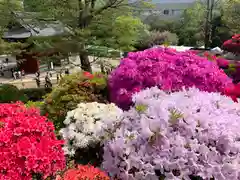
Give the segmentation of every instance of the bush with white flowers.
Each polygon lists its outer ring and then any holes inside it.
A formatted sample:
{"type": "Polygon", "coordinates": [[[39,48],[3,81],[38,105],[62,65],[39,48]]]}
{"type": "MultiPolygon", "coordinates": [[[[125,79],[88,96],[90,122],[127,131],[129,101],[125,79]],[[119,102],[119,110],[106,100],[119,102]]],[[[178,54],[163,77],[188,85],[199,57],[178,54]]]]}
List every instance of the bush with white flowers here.
{"type": "Polygon", "coordinates": [[[120,121],[120,117],[123,111],[113,104],[106,104],[93,102],[91,103],[80,103],[77,108],[73,110],[68,112],[64,123],[66,127],[60,130],[60,133],[66,143],[64,149],[65,153],[69,155],[74,155],[77,149],[81,149],[93,147],[97,144],[102,140],[104,140],[104,137],[99,136],[100,134],[104,135],[103,130],[105,128],[105,124],[115,124],[120,121]],[[107,122],[110,120],[112,122],[107,122]]]}

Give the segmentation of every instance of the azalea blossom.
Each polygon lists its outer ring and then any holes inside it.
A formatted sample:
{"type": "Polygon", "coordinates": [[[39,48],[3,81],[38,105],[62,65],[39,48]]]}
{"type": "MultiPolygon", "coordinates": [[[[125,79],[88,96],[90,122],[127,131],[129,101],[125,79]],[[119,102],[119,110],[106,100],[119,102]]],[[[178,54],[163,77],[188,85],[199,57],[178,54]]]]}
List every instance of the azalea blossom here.
{"type": "Polygon", "coordinates": [[[120,117],[122,112],[123,111],[113,104],[105,104],[94,102],[90,103],[80,103],[77,108],[72,111],[68,112],[64,123],[66,127],[61,129],[60,133],[65,141],[66,143],[64,149],[65,153],[70,155],[74,155],[76,150],[80,148],[86,148],[90,146],[93,147],[100,142],[104,138],[105,134],[105,123],[110,123],[107,121],[111,120],[111,123],[114,124],[120,121],[120,117]]]}
{"type": "Polygon", "coordinates": [[[197,55],[190,52],[177,52],[167,48],[154,48],[143,51],[128,53],[128,57],[122,59],[120,65],[116,69],[112,71],[109,77],[110,100],[121,108],[125,110],[129,109],[132,104],[131,96],[140,90],[151,87],[156,86],[167,92],[173,92],[181,90],[184,88],[196,87],[201,90],[211,92],[223,92],[225,88],[232,84],[232,80],[217,66],[216,62],[210,61],[206,58],[197,56],[197,55]]]}
{"type": "Polygon", "coordinates": [[[99,169],[89,165],[78,165],[78,167],[74,169],[70,169],[65,172],[62,179],[60,176],[57,176],[56,180],[110,180],[110,178],[103,172],[99,169]]]}
{"type": "Polygon", "coordinates": [[[53,123],[49,121],[45,116],[40,116],[39,110],[34,108],[26,108],[22,103],[18,103],[14,104],[0,104],[0,120],[1,124],[0,133],[0,180],[32,180],[34,174],[39,174],[45,179],[49,176],[55,175],[57,171],[62,171],[65,167],[65,160],[64,153],[62,149],[63,141],[57,139],[54,133],[54,128],[53,123]]]}
{"type": "Polygon", "coordinates": [[[199,179],[232,180],[239,180],[240,176],[240,133],[239,129],[240,123],[240,107],[238,103],[234,103],[229,97],[216,93],[202,92],[195,88],[172,93],[168,94],[156,87],[144,90],[134,95],[132,99],[134,104],[129,110],[123,112],[122,119],[118,129],[115,132],[112,139],[105,143],[102,167],[107,172],[118,179],[125,180],[155,180],[162,179],[166,180],[199,179]]]}

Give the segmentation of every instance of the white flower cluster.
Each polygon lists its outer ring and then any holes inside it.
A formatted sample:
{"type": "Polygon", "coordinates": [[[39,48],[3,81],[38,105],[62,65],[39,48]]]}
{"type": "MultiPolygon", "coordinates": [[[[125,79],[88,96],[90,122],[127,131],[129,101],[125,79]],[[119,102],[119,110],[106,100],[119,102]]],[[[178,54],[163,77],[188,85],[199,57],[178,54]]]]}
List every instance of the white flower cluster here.
{"type": "Polygon", "coordinates": [[[80,103],[77,108],[73,110],[68,112],[64,123],[66,127],[60,130],[60,135],[61,134],[66,143],[64,149],[65,153],[69,155],[74,155],[76,150],[80,148],[86,148],[90,146],[94,146],[99,143],[101,139],[98,135],[102,133],[104,127],[107,126],[104,124],[114,124],[120,121],[120,117],[123,111],[116,106],[117,105],[111,104],[105,104],[94,102],[91,103],[80,103]]]}

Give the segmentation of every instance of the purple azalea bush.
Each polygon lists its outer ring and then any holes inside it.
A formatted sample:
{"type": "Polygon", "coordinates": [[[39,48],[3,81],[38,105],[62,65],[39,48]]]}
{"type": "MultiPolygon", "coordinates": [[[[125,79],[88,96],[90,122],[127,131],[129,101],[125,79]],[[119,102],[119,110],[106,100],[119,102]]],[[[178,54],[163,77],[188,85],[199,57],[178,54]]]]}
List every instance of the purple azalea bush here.
{"type": "Polygon", "coordinates": [[[165,91],[176,91],[180,90],[184,87],[187,88],[195,86],[201,90],[211,92],[223,92],[224,88],[232,83],[231,79],[213,62],[210,61],[206,58],[200,57],[190,52],[177,52],[171,49],[165,48],[153,48],[142,51],[129,53],[127,58],[122,59],[120,64],[109,76],[110,100],[116,104],[124,110],[129,109],[132,103],[131,98],[133,94],[148,87],[158,86],[161,89],[165,91]]]}
{"type": "MultiPolygon", "coordinates": [[[[134,105],[130,110],[123,113],[122,120],[114,134],[113,138],[105,144],[102,167],[114,177],[123,180],[156,180],[160,179],[169,180],[211,179],[216,180],[240,180],[240,133],[239,129],[240,125],[240,106],[229,98],[218,93],[211,93],[199,91],[196,87],[185,90],[168,94],[156,87],[153,87],[142,91],[133,96],[134,105]]],[[[109,127],[112,127],[110,122],[109,127]]]]}

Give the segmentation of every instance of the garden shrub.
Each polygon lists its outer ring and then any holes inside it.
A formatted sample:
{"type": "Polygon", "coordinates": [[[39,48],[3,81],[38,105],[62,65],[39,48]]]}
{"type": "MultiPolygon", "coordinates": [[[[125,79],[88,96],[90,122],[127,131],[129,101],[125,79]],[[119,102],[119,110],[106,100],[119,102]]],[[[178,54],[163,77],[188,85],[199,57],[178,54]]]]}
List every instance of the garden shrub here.
{"type": "Polygon", "coordinates": [[[223,50],[237,54],[240,54],[240,34],[235,34],[237,35],[232,36],[232,38],[224,42],[222,46],[223,50]]]}
{"type": "Polygon", "coordinates": [[[158,31],[151,31],[146,35],[142,36],[135,45],[135,48],[138,50],[144,50],[152,47],[156,45],[168,44],[171,45],[177,45],[178,43],[178,36],[174,33],[173,33],[166,31],[162,32],[158,31]]]}
{"type": "Polygon", "coordinates": [[[1,125],[0,130],[0,179],[3,180],[32,180],[33,177],[42,177],[44,179],[49,176],[54,176],[57,171],[62,171],[65,167],[65,160],[64,153],[62,149],[63,142],[57,139],[54,133],[54,127],[52,122],[49,122],[45,116],[40,116],[39,110],[32,108],[29,109],[24,106],[24,104],[18,103],[13,104],[0,104],[0,121],[1,125]]]}
{"type": "Polygon", "coordinates": [[[157,86],[163,90],[166,91],[172,92],[180,90],[184,87],[187,88],[194,86],[202,90],[210,92],[223,92],[224,88],[232,84],[231,79],[214,63],[205,58],[201,57],[189,52],[177,52],[171,49],[165,48],[154,48],[143,51],[129,53],[127,58],[122,59],[120,65],[110,74],[109,79],[110,100],[115,103],[120,107],[127,110],[131,104],[131,95],[140,90],[148,87],[157,86]]]}
{"type": "Polygon", "coordinates": [[[110,123],[113,125],[120,121],[120,116],[123,111],[113,104],[106,104],[94,102],[89,103],[80,103],[77,108],[73,110],[68,112],[64,123],[66,127],[60,130],[60,133],[65,141],[65,148],[64,146],[65,153],[71,156],[75,156],[74,160],[81,160],[81,163],[96,163],[101,160],[102,155],[100,154],[102,142],[104,139],[105,134],[99,135],[99,133],[105,130],[105,125],[110,123]],[[109,120],[112,122],[105,122],[109,120]]]}
{"type": "Polygon", "coordinates": [[[34,108],[39,108],[43,105],[43,101],[35,101],[37,102],[32,101],[28,101],[25,105],[27,108],[31,108],[36,107],[34,108]]]}
{"type": "Polygon", "coordinates": [[[27,88],[25,89],[21,89],[20,91],[25,94],[28,98],[28,100],[33,101],[39,101],[43,100],[45,95],[51,92],[53,90],[50,88],[27,88]]]}
{"type": "Polygon", "coordinates": [[[10,84],[4,84],[0,85],[0,103],[7,103],[14,102],[18,101],[27,102],[28,98],[15,86],[10,84]]]}
{"type": "Polygon", "coordinates": [[[239,82],[240,82],[240,63],[238,61],[234,61],[228,60],[222,57],[217,57],[211,53],[205,52],[203,55],[211,61],[215,62],[219,67],[219,68],[223,69],[226,74],[231,78],[233,83],[235,84],[239,82]]]}
{"type": "Polygon", "coordinates": [[[236,84],[235,84],[231,86],[226,88],[224,94],[227,96],[231,97],[234,102],[238,102],[238,98],[240,98],[240,83],[236,84]]]}
{"type": "Polygon", "coordinates": [[[213,179],[217,180],[224,179],[238,180],[240,177],[239,163],[240,159],[240,133],[239,129],[240,123],[240,107],[238,103],[234,103],[231,99],[218,93],[214,93],[202,92],[195,88],[174,93],[168,94],[156,87],[141,91],[133,96],[134,105],[129,111],[125,111],[122,116],[122,120],[112,140],[105,144],[104,151],[104,159],[102,166],[104,170],[119,179],[123,180],[136,179],[140,180],[161,179],[169,180],[176,179],[213,179]]]}
{"type": "Polygon", "coordinates": [[[75,109],[80,102],[96,102],[103,103],[107,102],[107,94],[106,90],[107,88],[107,84],[106,77],[101,74],[97,73],[96,74],[92,74],[85,72],[80,72],[66,76],[62,79],[57,87],[55,87],[51,93],[47,95],[44,101],[44,104],[41,109],[41,114],[48,114],[49,119],[53,121],[56,128],[58,130],[63,127],[64,127],[63,122],[66,116],[68,111],[75,109]]]}
{"type": "Polygon", "coordinates": [[[99,169],[92,166],[86,165],[78,165],[77,168],[70,169],[65,172],[63,176],[64,177],[58,176],[57,176],[56,180],[110,180],[110,178],[103,172],[99,169]]]}

